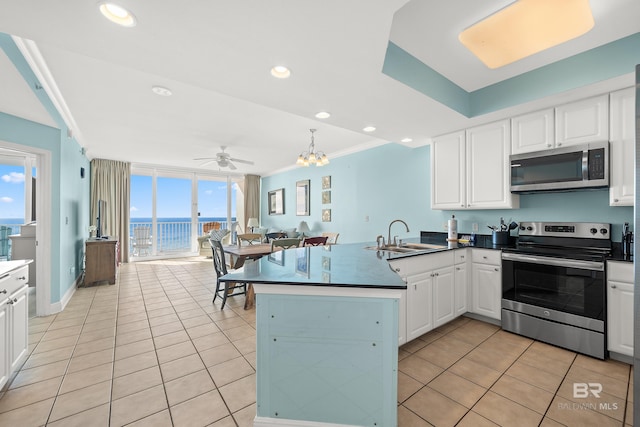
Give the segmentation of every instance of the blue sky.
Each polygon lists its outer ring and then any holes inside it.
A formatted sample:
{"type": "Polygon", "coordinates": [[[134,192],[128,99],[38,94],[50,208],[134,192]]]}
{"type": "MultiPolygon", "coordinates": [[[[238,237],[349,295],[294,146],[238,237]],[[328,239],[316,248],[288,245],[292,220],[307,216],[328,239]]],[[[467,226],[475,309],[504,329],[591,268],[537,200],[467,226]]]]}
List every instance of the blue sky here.
{"type": "Polygon", "coordinates": [[[20,166],[12,166],[0,164],[0,218],[7,219],[14,219],[12,218],[24,219],[25,208],[24,191],[24,167],[20,166]]]}
{"type": "MultiPolygon", "coordinates": [[[[191,181],[188,179],[157,177],[157,218],[187,218],[191,216],[191,181]]],[[[226,181],[209,181],[199,180],[198,185],[198,209],[202,217],[226,217],[226,181]]],[[[152,177],[147,176],[131,175],[131,203],[130,214],[131,218],[150,218],[152,214],[152,177]]],[[[236,191],[232,192],[232,215],[235,216],[235,201],[236,191]]]]}

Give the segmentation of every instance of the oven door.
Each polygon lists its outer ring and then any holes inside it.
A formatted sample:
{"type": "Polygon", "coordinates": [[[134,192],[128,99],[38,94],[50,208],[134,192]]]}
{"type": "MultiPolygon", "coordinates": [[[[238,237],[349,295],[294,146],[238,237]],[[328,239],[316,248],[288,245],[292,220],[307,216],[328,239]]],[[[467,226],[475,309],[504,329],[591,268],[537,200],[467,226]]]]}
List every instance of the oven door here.
{"type": "Polygon", "coordinates": [[[505,252],[502,255],[502,275],[503,299],[527,305],[540,307],[560,312],[603,321],[605,320],[605,296],[606,288],[604,266],[604,262],[576,260],[505,252]]]}

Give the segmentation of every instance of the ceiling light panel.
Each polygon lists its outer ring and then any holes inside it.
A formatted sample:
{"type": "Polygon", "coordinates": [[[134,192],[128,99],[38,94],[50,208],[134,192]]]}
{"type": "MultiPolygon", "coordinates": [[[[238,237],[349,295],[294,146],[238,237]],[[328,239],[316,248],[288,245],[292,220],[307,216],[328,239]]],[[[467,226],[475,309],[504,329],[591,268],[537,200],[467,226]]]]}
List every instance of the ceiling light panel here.
{"type": "Polygon", "coordinates": [[[459,40],[466,47],[488,67],[492,69],[498,68],[583,35],[593,28],[594,21],[588,0],[519,0],[472,26],[460,33],[459,40]]]}
{"type": "Polygon", "coordinates": [[[280,65],[276,66],[274,66],[271,70],[271,75],[274,77],[281,79],[285,79],[290,77],[291,73],[291,72],[287,67],[280,65]]]}

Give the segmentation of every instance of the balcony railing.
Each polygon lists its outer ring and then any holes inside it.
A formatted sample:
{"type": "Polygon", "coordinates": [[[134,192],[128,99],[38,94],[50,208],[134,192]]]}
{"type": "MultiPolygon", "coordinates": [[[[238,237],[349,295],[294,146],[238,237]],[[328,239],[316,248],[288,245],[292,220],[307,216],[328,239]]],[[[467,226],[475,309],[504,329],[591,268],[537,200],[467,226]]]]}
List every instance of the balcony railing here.
{"type": "MultiPolygon", "coordinates": [[[[156,243],[156,254],[165,254],[185,252],[191,252],[193,247],[191,238],[192,224],[190,221],[180,221],[170,222],[158,221],[154,230],[151,222],[131,222],[129,229],[130,242],[129,243],[131,256],[145,256],[152,255],[152,246],[154,240],[156,243]],[[143,242],[136,242],[134,229],[140,227],[146,227],[151,230],[147,245],[143,242]],[[140,249],[144,247],[144,250],[140,249]]],[[[202,225],[208,221],[197,223],[197,231],[196,236],[200,236],[204,234],[202,225]]],[[[227,229],[228,225],[226,221],[217,221],[221,223],[221,229],[227,229]]]]}

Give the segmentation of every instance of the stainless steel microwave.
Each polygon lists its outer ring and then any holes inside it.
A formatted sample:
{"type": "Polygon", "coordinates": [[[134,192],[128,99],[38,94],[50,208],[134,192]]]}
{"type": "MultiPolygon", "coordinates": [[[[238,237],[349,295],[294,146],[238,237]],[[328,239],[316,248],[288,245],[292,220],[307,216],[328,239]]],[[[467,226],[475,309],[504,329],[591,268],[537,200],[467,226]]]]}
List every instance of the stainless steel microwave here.
{"type": "Polygon", "coordinates": [[[563,191],[575,189],[598,188],[604,188],[609,186],[609,142],[604,142],[584,144],[514,155],[510,155],[511,193],[525,193],[543,191],[563,191]]]}

